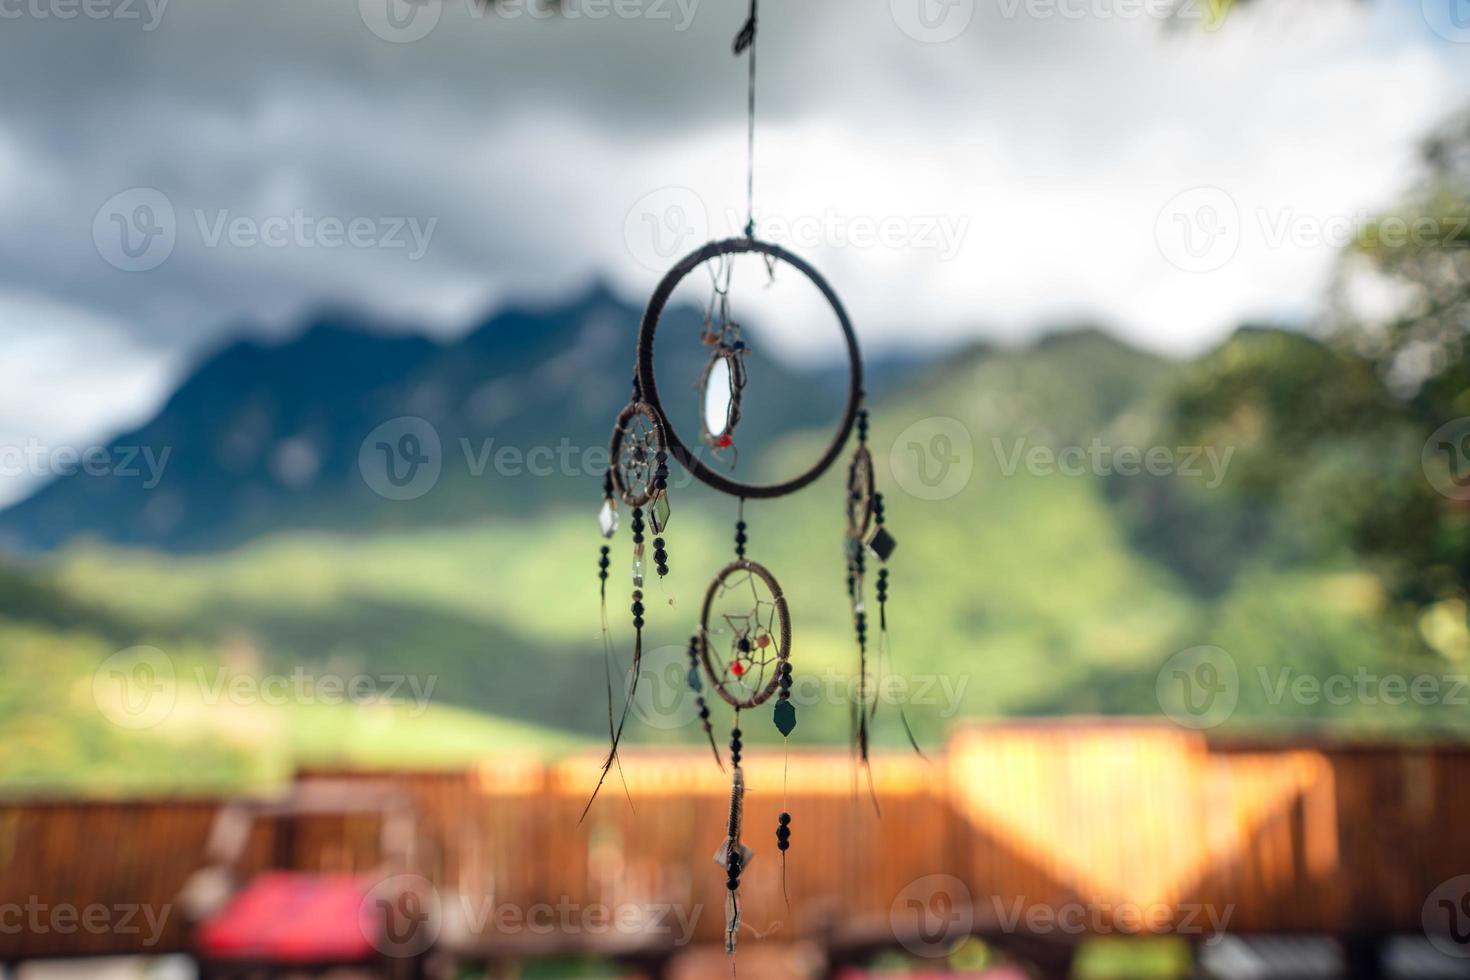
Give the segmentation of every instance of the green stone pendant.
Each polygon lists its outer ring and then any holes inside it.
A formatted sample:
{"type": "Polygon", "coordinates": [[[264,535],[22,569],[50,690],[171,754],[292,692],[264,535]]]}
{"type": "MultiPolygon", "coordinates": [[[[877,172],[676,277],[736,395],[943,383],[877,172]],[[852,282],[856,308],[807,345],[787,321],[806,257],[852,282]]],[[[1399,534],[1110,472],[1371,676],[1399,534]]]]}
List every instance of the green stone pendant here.
{"type": "Polygon", "coordinates": [[[784,737],[789,736],[796,726],[796,712],[793,704],[788,700],[779,700],[775,706],[774,713],[774,721],[777,728],[784,737]]]}

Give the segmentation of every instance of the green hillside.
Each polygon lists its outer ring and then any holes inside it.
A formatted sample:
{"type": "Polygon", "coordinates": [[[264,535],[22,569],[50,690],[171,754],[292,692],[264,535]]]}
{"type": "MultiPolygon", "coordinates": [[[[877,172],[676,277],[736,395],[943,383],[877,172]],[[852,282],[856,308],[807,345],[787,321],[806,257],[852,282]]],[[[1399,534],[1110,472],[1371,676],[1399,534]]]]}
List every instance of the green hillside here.
{"type": "MultiPolygon", "coordinates": [[[[153,785],[193,789],[271,782],[303,760],[450,765],[496,751],[557,752],[604,738],[607,724],[596,585],[598,487],[589,483],[585,505],[552,504],[533,519],[498,518],[437,529],[350,534],[296,533],[264,538],[227,552],[187,557],[76,545],[0,587],[0,653],[5,660],[0,731],[17,750],[0,760],[0,779],[29,786],[59,781],[99,789],[153,785]],[[99,688],[158,653],[108,662],[114,652],[142,645],[162,652],[171,671],[172,707],[148,727],[132,726],[99,688]],[[368,686],[356,697],[333,697],[331,686],[355,680],[368,686]]],[[[1375,728],[1457,728],[1462,722],[1445,705],[1368,709],[1280,699],[1279,668],[1327,674],[1365,665],[1412,674],[1427,670],[1387,616],[1379,580],[1348,558],[1320,564],[1266,560],[1236,568],[1224,589],[1200,590],[1137,542],[1138,501],[1116,489],[1126,474],[1070,473],[1043,464],[1068,447],[1147,447],[1182,368],[1123,347],[1099,334],[1082,332],[1017,352],[976,351],[953,359],[875,408],[872,445],[899,549],[892,563],[892,671],[905,685],[908,715],[921,741],[933,744],[957,718],[1086,713],[1158,714],[1158,670],[1178,650],[1211,644],[1226,649],[1239,670],[1239,706],[1224,724],[1251,728],[1307,721],[1375,728]],[[947,446],[970,476],[937,500],[919,472],[930,437],[952,423],[959,422],[970,444],[947,446]]],[[[795,739],[839,744],[847,739],[846,691],[856,664],[844,599],[842,475],[838,469],[795,498],[747,505],[751,554],[779,575],[792,602],[797,673],[810,679],[795,739]]],[[[666,604],[654,585],[646,644],[654,671],[679,663],[708,577],[730,556],[735,503],[676,479],[666,604]]],[[[609,612],[624,665],[630,640],[626,526],[617,540],[609,612]]],[[[695,743],[702,737],[689,715],[632,722],[631,740],[695,743]]],[[[820,432],[791,434],[768,454],[771,467],[788,468],[827,438],[820,432]]],[[[879,708],[879,743],[901,744],[897,715],[879,708]]],[[[771,726],[746,722],[747,741],[775,740],[771,726]]],[[[534,478],[499,489],[534,497],[534,478]]]]}

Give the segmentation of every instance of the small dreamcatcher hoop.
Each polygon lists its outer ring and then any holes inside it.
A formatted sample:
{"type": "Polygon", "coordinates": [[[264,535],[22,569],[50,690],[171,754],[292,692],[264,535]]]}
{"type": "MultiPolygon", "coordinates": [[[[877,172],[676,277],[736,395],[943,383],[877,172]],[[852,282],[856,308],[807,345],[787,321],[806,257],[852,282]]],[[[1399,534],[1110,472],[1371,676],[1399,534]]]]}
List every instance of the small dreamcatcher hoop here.
{"type": "Polygon", "coordinates": [[[660,470],[667,467],[665,428],[657,411],[648,402],[635,400],[627,405],[617,418],[609,445],[610,469],[613,485],[622,501],[629,507],[644,507],[661,492],[658,483],[660,470]]]}
{"type": "Polygon", "coordinates": [[[781,678],[790,672],[782,667],[790,661],[791,627],[787,603],[779,583],[763,565],[746,559],[737,559],[724,567],[710,584],[702,609],[699,647],[705,674],[720,697],[737,710],[754,709],[769,700],[783,685],[781,678]],[[742,592],[749,588],[751,610],[734,614],[721,614],[718,622],[710,623],[717,601],[729,594],[742,592]],[[760,591],[763,584],[770,598],[762,598],[760,591]],[[722,650],[716,648],[727,641],[729,648],[722,650]],[[716,657],[724,657],[717,666],[716,657]]]}
{"type": "Polygon", "coordinates": [[[851,432],[862,400],[862,362],[856,338],[844,306],[826,280],[811,265],[779,246],[752,238],[734,238],[708,243],[678,262],[656,287],[643,316],[638,343],[638,381],[643,400],[660,419],[668,453],[684,465],[693,476],[714,489],[744,499],[772,498],[787,495],[812,483],[826,471],[841,452],[851,432]],[[849,389],[842,419],[831,443],[810,468],[793,478],[776,484],[748,484],[719,473],[694,456],[677,433],[662,407],[655,377],[654,342],[660,319],[673,291],[694,269],[715,258],[751,252],[788,264],[808,279],[823,295],[836,316],[844,337],[849,361],[849,389]]]}

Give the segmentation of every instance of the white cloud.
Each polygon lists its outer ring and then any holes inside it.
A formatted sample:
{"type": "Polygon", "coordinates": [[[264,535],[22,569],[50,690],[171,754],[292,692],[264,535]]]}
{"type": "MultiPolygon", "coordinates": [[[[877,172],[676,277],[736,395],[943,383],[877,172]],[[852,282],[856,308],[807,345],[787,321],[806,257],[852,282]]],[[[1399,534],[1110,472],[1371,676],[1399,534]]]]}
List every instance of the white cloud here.
{"type": "MultiPolygon", "coordinates": [[[[710,234],[738,231],[744,212],[744,64],[728,54],[744,5],[696,3],[686,31],[671,0],[672,20],[510,20],[469,16],[463,0],[449,0],[433,33],[415,44],[390,44],[366,29],[357,0],[171,3],[155,31],[108,21],[8,21],[0,38],[0,85],[25,94],[0,108],[0,287],[6,291],[8,388],[9,430],[47,436],[113,428],[161,395],[173,367],[243,321],[283,330],[312,304],[348,302],[448,333],[494,301],[563,292],[600,273],[637,298],[657,280],[625,238],[631,207],[662,187],[688,188],[705,210],[710,234]],[[422,259],[389,248],[209,245],[199,225],[223,215],[259,223],[299,212],[310,218],[437,221],[422,259]],[[158,187],[176,209],[178,242],[156,270],[130,274],[107,264],[91,234],[101,203],[131,187],[158,187]],[[73,376],[92,378],[57,418],[31,407],[73,376]],[[134,359],[127,379],[95,373],[100,336],[134,359]]],[[[866,341],[885,344],[1025,335],[1060,319],[1096,318],[1151,348],[1196,352],[1248,317],[1301,316],[1314,308],[1335,254],[1329,245],[1272,244],[1273,234],[1390,202],[1411,174],[1413,140],[1467,92],[1466,77],[1408,13],[1362,4],[1264,4],[1236,10],[1221,31],[1167,30],[1151,19],[1027,17],[1028,4],[979,4],[967,30],[949,44],[920,44],[897,27],[886,3],[819,0],[763,10],[756,190],[765,230],[784,230],[842,293],[866,341]],[[1222,268],[1192,273],[1170,265],[1154,234],[1160,211],[1182,191],[1220,187],[1239,211],[1238,246],[1222,268]]],[[[809,353],[805,332],[790,332],[786,349],[809,353]]]]}

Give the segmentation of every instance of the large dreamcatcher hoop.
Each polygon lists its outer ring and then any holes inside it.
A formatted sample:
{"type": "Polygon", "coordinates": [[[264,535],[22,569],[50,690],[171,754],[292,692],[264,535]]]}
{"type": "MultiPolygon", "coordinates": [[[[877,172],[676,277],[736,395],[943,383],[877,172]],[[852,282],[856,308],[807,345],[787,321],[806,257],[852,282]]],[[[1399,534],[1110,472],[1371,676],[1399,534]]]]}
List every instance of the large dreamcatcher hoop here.
{"type": "Polygon", "coordinates": [[[744,500],[781,497],[804,488],[824,474],[841,453],[853,429],[863,396],[863,365],[857,341],[845,308],[827,281],[807,262],[777,245],[748,237],[710,242],[683,258],[668,272],[655,289],[644,313],[639,334],[637,362],[638,382],[644,402],[652,408],[662,422],[669,454],[697,479],[715,489],[744,500]],[[716,471],[691,452],[670,421],[660,400],[655,369],[654,342],[664,310],[675,289],[688,275],[704,263],[721,257],[752,253],[792,266],[819,290],[835,314],[843,335],[849,362],[849,386],[843,416],[830,444],[809,469],[791,479],[772,484],[749,484],[716,471]]]}

